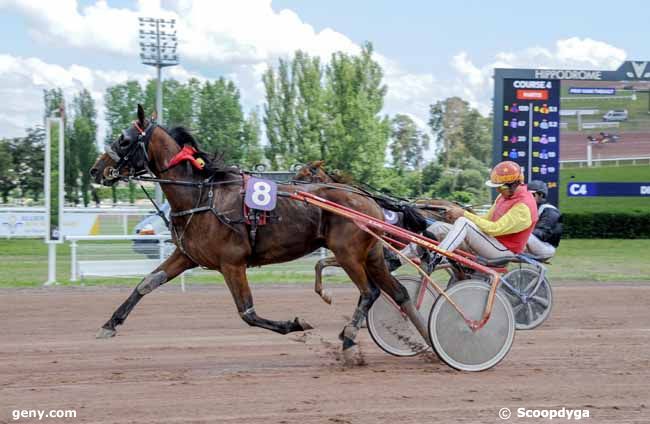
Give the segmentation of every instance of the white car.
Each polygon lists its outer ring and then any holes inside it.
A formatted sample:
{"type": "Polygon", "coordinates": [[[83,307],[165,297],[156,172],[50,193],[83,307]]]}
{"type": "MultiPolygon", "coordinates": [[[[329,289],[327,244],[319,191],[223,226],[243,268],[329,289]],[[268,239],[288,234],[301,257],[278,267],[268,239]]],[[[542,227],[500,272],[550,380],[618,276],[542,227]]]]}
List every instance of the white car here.
{"type": "Polygon", "coordinates": [[[624,121],[628,120],[628,111],[626,110],[611,110],[609,111],[603,115],[603,121],[612,122],[617,122],[624,121]]]}
{"type": "MultiPolygon", "coordinates": [[[[138,223],[134,228],[134,233],[137,235],[169,235],[170,231],[166,226],[162,218],[155,213],[148,216],[138,223]]],[[[155,259],[159,257],[159,251],[157,246],[158,242],[157,240],[134,240],[133,244],[133,248],[136,253],[144,254],[150,258],[155,259]]],[[[170,211],[171,211],[169,203],[165,202],[160,208],[169,220],[170,211]]]]}

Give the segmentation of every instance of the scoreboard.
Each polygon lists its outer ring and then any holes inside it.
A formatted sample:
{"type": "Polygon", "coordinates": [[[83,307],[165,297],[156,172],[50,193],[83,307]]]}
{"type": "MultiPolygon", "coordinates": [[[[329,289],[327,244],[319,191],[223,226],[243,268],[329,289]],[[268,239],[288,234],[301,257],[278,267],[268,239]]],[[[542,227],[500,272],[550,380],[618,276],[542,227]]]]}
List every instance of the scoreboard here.
{"type": "Polygon", "coordinates": [[[550,80],[504,79],[503,86],[502,121],[500,125],[500,160],[511,160],[519,164],[523,169],[526,183],[532,180],[540,180],[546,182],[549,190],[548,201],[556,206],[558,201],[559,167],[560,122],[559,108],[560,104],[560,80],[550,80]]]}

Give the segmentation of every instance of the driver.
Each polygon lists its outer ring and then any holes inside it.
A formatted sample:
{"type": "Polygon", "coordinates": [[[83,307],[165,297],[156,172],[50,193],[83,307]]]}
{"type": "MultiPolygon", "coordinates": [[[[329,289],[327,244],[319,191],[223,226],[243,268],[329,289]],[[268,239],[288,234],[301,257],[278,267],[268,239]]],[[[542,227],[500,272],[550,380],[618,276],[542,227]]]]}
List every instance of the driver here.
{"type": "MultiPolygon", "coordinates": [[[[494,203],[485,216],[480,216],[469,212],[459,207],[452,207],[447,212],[448,219],[454,223],[453,225],[437,221],[426,229],[433,234],[437,240],[441,240],[439,247],[450,252],[459,247],[464,250],[489,259],[496,259],[522,253],[538,219],[536,201],[523,183],[522,169],[516,162],[504,161],[495,166],[486,185],[497,189],[499,194],[494,203]]],[[[424,264],[427,272],[432,272],[441,260],[441,256],[435,254],[428,264],[424,264]]],[[[419,250],[416,245],[411,244],[403,250],[407,257],[416,257],[419,250]]]]}
{"type": "Polygon", "coordinates": [[[563,229],[562,226],[562,216],[559,210],[551,204],[547,203],[548,191],[547,185],[543,181],[537,180],[531,180],[528,185],[528,189],[533,195],[538,206],[538,213],[539,219],[532,233],[529,238],[525,249],[534,256],[546,259],[553,257],[559,244],[563,229]]]}

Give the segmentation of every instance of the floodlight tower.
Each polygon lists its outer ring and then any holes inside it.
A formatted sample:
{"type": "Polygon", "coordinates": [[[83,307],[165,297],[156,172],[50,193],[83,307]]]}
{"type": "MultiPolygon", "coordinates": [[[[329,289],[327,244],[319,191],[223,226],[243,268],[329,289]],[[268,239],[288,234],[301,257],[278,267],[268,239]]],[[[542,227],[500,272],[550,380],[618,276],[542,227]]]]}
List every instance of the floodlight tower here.
{"type": "MultiPolygon", "coordinates": [[[[161,72],[163,67],[178,65],[179,61],[176,50],[178,45],[174,19],[146,18],[140,16],[139,23],[140,57],[143,64],[156,67],[157,71],[156,114],[158,124],[163,124],[162,87],[162,81],[161,72]]],[[[156,201],[162,202],[162,193],[158,185],[156,187],[156,201]]]]}

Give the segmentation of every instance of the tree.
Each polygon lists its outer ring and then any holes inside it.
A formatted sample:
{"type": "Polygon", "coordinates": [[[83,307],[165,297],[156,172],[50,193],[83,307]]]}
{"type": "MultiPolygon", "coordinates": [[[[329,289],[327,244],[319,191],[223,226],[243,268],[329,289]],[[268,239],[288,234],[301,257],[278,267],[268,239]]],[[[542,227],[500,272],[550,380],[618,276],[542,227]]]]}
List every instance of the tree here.
{"type": "Polygon", "coordinates": [[[429,137],[417,128],[416,124],[408,115],[398,114],[391,120],[391,140],[390,149],[393,166],[402,174],[406,169],[413,170],[421,168],[424,161],[423,154],[425,150],[429,148],[429,137]]]}
{"type": "Polygon", "coordinates": [[[13,147],[10,140],[1,139],[0,142],[0,195],[4,204],[8,203],[9,194],[16,186],[14,164],[14,158],[12,153],[13,147]]]}
{"type": "MultiPolygon", "coordinates": [[[[14,172],[17,184],[21,197],[27,197],[31,195],[34,200],[38,200],[43,192],[44,164],[45,131],[43,127],[27,128],[27,136],[22,138],[17,139],[14,149],[14,172]]],[[[58,135],[57,127],[53,125],[52,136],[52,141],[55,142],[58,135]]],[[[58,149],[58,141],[53,150],[55,153],[58,149]]]]}
{"type": "Polygon", "coordinates": [[[59,87],[54,89],[44,89],[44,118],[56,116],[62,116],[60,111],[65,111],[65,101],[62,90],[59,87]]]}
{"type": "Polygon", "coordinates": [[[380,179],[382,170],[384,166],[385,152],[390,134],[389,118],[380,116],[387,88],[383,83],[383,72],[379,64],[372,59],[373,47],[367,42],[358,56],[352,56],[339,52],[333,54],[331,62],[326,71],[326,82],[327,94],[326,105],[330,124],[326,130],[327,143],[329,151],[328,161],[333,167],[348,171],[358,180],[372,184],[380,179]]]}
{"type": "MultiPolygon", "coordinates": [[[[90,175],[88,171],[93,164],[98,154],[96,140],[97,125],[96,124],[96,112],[94,102],[88,90],[84,89],[73,99],[74,115],[71,136],[74,148],[72,149],[76,160],[77,168],[75,181],[80,178],[81,182],[81,192],[84,204],[87,207],[90,201],[90,175]]],[[[78,198],[76,195],[75,202],[78,198]]]]}
{"type": "Polygon", "coordinates": [[[261,132],[259,116],[257,109],[255,107],[249,114],[244,124],[242,134],[243,158],[242,163],[250,169],[263,161],[263,152],[260,146],[260,136],[261,132]]]}
{"type": "Polygon", "coordinates": [[[200,96],[197,133],[202,143],[203,147],[221,154],[225,155],[225,159],[231,163],[240,164],[244,158],[244,149],[241,142],[244,119],[240,101],[239,91],[233,82],[221,78],[213,82],[206,81],[201,89],[200,96]]]}
{"type": "Polygon", "coordinates": [[[295,143],[295,151],[293,155],[296,162],[302,163],[327,158],[329,155],[325,130],[328,123],[327,111],[325,107],[326,97],[326,92],[323,86],[323,69],[318,57],[311,58],[308,54],[301,51],[297,51],[293,60],[294,78],[296,90],[295,116],[296,120],[295,143]]]}
{"type": "Polygon", "coordinates": [[[126,83],[115,85],[107,88],[104,98],[106,111],[107,131],[105,143],[110,144],[118,137],[121,132],[129,127],[134,118],[136,109],[138,103],[144,103],[144,94],[140,84],[136,81],[127,81],[126,83]]]}
{"type": "Polygon", "coordinates": [[[491,161],[491,121],[488,117],[484,117],[476,110],[470,107],[467,102],[457,97],[453,97],[437,102],[430,106],[430,113],[429,124],[438,145],[439,161],[446,167],[457,167],[460,160],[469,156],[475,158],[487,167],[491,161]]]}
{"type": "Polygon", "coordinates": [[[286,168],[295,162],[296,131],[295,110],[296,90],[291,63],[280,58],[277,74],[271,67],[262,75],[266,93],[266,100],[264,121],[267,137],[269,143],[266,149],[266,156],[270,161],[273,169],[286,168]]]}
{"type": "MultiPolygon", "coordinates": [[[[126,83],[113,86],[107,88],[105,96],[106,120],[108,125],[107,132],[105,139],[105,144],[110,144],[115,140],[121,132],[129,127],[134,118],[136,107],[138,103],[143,103],[145,98],[144,93],[140,85],[137,81],[127,81],[126,83]]],[[[133,183],[129,182],[131,203],[135,202],[133,183]]],[[[113,185],[112,190],[114,204],[117,200],[116,187],[113,185]]]]}
{"type": "MultiPolygon", "coordinates": [[[[169,79],[163,80],[163,125],[169,128],[177,126],[183,126],[191,129],[196,123],[200,90],[200,82],[194,78],[189,80],[187,84],[183,84],[173,79],[169,79]]],[[[144,106],[146,111],[153,113],[156,109],[156,102],[157,80],[152,79],[147,82],[144,92],[144,106]]]]}

